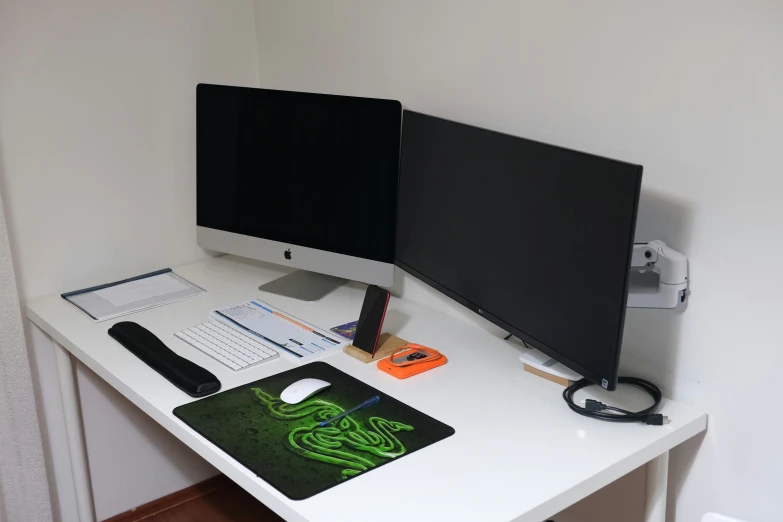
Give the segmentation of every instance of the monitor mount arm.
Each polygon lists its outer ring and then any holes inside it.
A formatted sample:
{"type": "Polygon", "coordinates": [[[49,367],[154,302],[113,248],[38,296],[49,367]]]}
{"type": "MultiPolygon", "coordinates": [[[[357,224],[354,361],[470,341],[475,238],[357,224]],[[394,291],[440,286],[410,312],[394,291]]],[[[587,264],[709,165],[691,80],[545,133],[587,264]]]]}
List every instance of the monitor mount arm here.
{"type": "Polygon", "coordinates": [[[687,298],[689,294],[688,285],[688,260],[686,256],[667,246],[663,241],[656,240],[645,243],[635,243],[633,248],[629,289],[627,307],[634,308],[656,308],[673,309],[685,304],[687,298]]]}

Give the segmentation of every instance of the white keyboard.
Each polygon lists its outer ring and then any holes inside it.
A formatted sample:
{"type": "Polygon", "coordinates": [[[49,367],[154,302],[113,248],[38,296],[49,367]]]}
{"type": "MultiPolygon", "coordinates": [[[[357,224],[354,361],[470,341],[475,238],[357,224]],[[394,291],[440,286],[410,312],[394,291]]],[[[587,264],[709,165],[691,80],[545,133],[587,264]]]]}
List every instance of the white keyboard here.
{"type": "Polygon", "coordinates": [[[174,334],[179,338],[232,369],[238,371],[265,362],[273,360],[279,357],[279,353],[263,344],[249,335],[243,334],[216,320],[212,320],[174,334]]]}

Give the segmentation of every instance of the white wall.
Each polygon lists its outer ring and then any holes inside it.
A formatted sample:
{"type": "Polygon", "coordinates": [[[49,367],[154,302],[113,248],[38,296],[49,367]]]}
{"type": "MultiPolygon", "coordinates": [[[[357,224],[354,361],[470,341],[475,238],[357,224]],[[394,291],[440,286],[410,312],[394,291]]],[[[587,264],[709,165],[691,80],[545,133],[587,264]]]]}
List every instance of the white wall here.
{"type": "Polygon", "coordinates": [[[249,1],[192,0],[128,2],[89,0],[6,0],[0,34],[3,69],[0,78],[0,126],[7,214],[23,299],[194,260],[205,255],[195,242],[195,85],[200,82],[252,85],[257,82],[252,5],[249,1]]]}
{"type": "MultiPolygon", "coordinates": [[[[0,180],[22,301],[195,260],[206,255],[195,243],[195,87],[198,82],[255,85],[258,81],[252,1],[248,0],[139,0],[134,2],[89,0],[5,0],[0,3],[0,180]]],[[[143,416],[130,417],[127,403],[105,384],[81,370],[79,375],[98,518],[102,519],[207,478],[215,471],[143,416]]],[[[47,404],[45,422],[54,433],[52,441],[44,441],[50,451],[58,449],[63,419],[56,406],[56,389],[45,385],[56,380],[51,349],[44,334],[28,332],[28,338],[35,338],[33,368],[48,395],[38,397],[47,404]]],[[[52,494],[69,514],[68,481],[56,483],[52,494]]]]}
{"type": "Polygon", "coordinates": [[[645,168],[637,239],[661,238],[690,256],[693,299],[686,313],[630,311],[622,364],[628,372],[653,378],[678,399],[702,405],[711,414],[708,435],[673,451],[669,519],[690,522],[713,510],[755,522],[779,521],[779,490],[783,480],[783,452],[779,451],[780,417],[765,414],[777,395],[778,369],[783,365],[782,274],[778,269],[783,247],[779,240],[783,211],[781,204],[780,149],[783,137],[783,5],[776,1],[739,2],[731,0],[628,2],[623,0],[581,1],[448,0],[376,2],[345,0],[322,2],[256,0],[260,82],[265,87],[396,98],[409,108],[548,142],[643,164],[645,168]]]}

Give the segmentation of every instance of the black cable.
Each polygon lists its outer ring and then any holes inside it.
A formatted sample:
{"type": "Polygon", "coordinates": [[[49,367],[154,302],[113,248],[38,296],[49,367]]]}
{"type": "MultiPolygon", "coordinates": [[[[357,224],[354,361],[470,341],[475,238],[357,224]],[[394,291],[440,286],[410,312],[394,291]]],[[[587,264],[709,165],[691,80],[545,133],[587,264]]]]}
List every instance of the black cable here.
{"type": "Polygon", "coordinates": [[[567,387],[563,393],[563,398],[571,410],[581,415],[600,420],[612,422],[640,422],[650,425],[659,425],[668,424],[668,417],[655,412],[659,406],[662,398],[661,390],[652,383],[643,379],[631,377],[620,377],[617,381],[621,384],[627,384],[642,389],[651,395],[654,401],[653,405],[637,412],[633,412],[612,406],[608,406],[596,400],[588,399],[584,402],[584,407],[574,404],[573,397],[576,392],[588,386],[593,385],[589,380],[583,379],[567,387]],[[616,413],[607,413],[609,410],[616,413]]]}
{"type": "MultiPolygon", "coordinates": [[[[526,348],[531,349],[532,349],[526,342],[520,339],[519,339],[526,348]]],[[[504,340],[508,340],[514,335],[510,333],[505,337],[504,336],[504,340]]]]}

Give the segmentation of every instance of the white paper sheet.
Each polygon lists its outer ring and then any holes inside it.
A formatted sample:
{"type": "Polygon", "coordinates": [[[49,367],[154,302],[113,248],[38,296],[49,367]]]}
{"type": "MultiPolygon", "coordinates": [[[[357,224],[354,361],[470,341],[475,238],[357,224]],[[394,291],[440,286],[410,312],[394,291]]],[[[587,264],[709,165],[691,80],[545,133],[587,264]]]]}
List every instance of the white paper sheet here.
{"type": "Polygon", "coordinates": [[[95,294],[118,307],[145,300],[149,298],[173,294],[191,288],[185,284],[167,273],[114,286],[96,291],[95,294]]]}
{"type": "Polygon", "coordinates": [[[255,334],[263,343],[279,352],[292,357],[299,361],[305,361],[315,358],[343,347],[348,344],[339,337],[321,331],[316,327],[297,319],[259,300],[254,300],[232,306],[215,310],[212,315],[225,324],[240,329],[245,329],[245,333],[255,334]]]}

